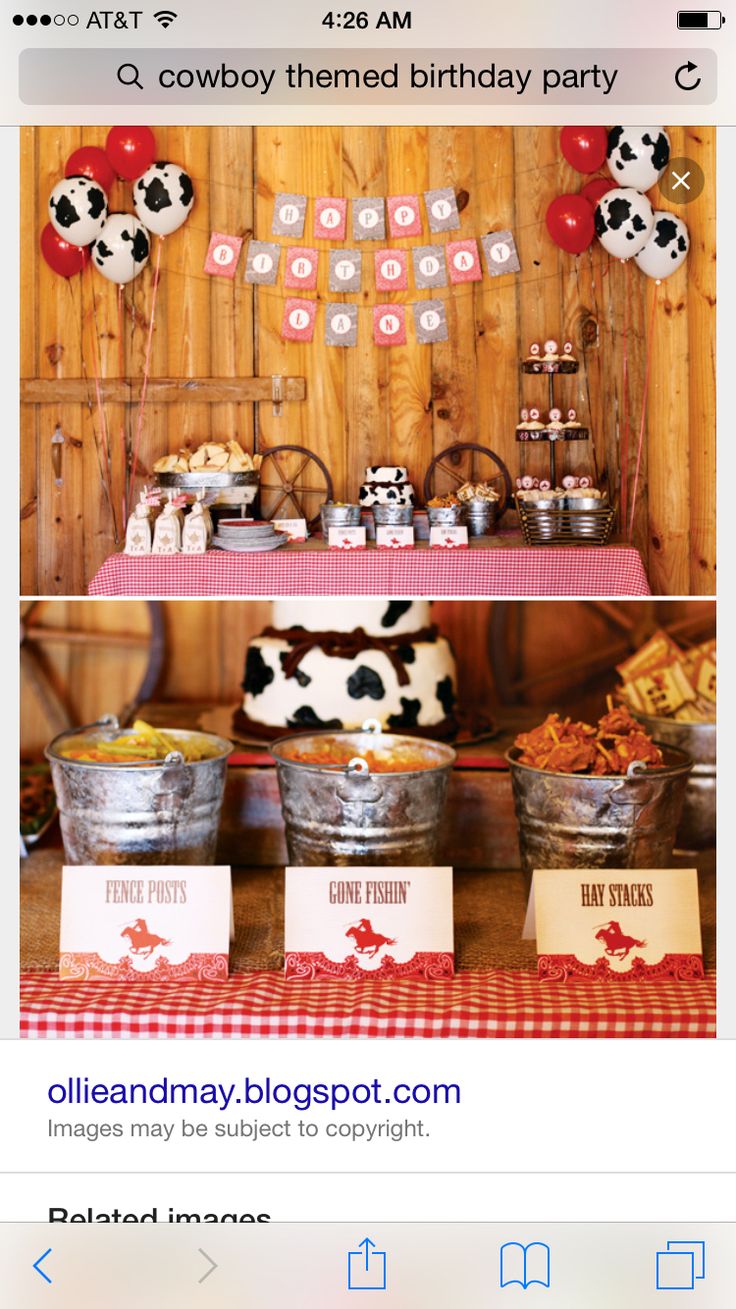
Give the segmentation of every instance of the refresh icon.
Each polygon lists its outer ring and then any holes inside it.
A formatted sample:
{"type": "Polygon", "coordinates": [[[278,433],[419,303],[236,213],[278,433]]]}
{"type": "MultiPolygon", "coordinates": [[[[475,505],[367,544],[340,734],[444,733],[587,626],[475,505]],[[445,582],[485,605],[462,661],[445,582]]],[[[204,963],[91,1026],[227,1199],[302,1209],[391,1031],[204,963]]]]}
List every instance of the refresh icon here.
{"type": "Polygon", "coordinates": [[[701,84],[702,78],[699,76],[693,80],[691,75],[698,69],[698,65],[690,60],[677,68],[674,75],[675,82],[679,89],[687,92],[696,90],[701,84]]]}

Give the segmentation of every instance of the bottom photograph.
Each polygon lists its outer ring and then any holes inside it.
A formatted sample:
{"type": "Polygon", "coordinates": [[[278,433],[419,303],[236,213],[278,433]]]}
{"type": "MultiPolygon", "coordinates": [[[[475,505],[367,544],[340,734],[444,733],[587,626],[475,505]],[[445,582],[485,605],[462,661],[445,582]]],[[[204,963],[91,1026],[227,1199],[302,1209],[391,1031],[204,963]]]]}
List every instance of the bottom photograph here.
{"type": "Polygon", "coordinates": [[[28,1037],[466,1037],[475,1038],[716,1037],[716,615],[713,601],[473,601],[280,599],[272,601],[45,600],[21,604],[20,913],[20,1035],[28,1037]]]}

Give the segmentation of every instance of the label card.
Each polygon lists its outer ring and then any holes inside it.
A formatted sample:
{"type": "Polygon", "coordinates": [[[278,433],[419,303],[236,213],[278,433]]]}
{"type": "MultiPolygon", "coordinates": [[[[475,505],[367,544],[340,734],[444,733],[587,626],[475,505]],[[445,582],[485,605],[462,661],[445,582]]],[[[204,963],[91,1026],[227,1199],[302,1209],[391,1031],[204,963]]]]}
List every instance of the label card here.
{"type": "Polygon", "coordinates": [[[285,287],[314,290],[317,284],[318,262],[318,251],[312,248],[295,246],[288,249],[286,253],[286,265],[284,283],[285,287]]]}
{"type": "Polygon", "coordinates": [[[383,197],[370,198],[364,197],[352,200],[353,234],[353,240],[385,240],[386,236],[385,203],[383,197]]]}
{"type": "Polygon", "coordinates": [[[401,305],[391,305],[383,304],[375,306],[373,311],[374,339],[375,344],[384,346],[406,345],[406,326],[405,307],[401,305]]]}
{"type": "Polygon", "coordinates": [[[468,530],[466,525],[432,525],[430,529],[430,548],[453,549],[468,548],[468,530]]]}
{"type": "Polygon", "coordinates": [[[350,551],[366,549],[366,528],[362,526],[353,526],[335,527],[329,527],[328,548],[332,550],[343,550],[350,551]]]}
{"type": "Polygon", "coordinates": [[[290,542],[304,542],[307,538],[307,527],[305,518],[290,518],[284,519],[272,520],[272,524],[275,529],[286,534],[290,542]]]}
{"type": "Polygon", "coordinates": [[[203,271],[209,274],[229,278],[234,278],[243,242],[242,238],[216,232],[212,232],[203,271]]]}
{"type": "MultiPolygon", "coordinates": [[[[437,980],[454,976],[452,870],[448,867],[340,867],[287,867],[285,899],[285,975],[287,980],[325,977],[350,979],[410,977],[437,980]]],[[[361,790],[365,790],[365,778],[360,781],[361,790]]]]}
{"type": "Polygon", "coordinates": [[[445,303],[440,300],[428,300],[412,305],[413,310],[416,338],[419,343],[424,344],[446,341],[448,337],[448,328],[445,303]]]}
{"type": "Polygon", "coordinates": [[[473,237],[465,240],[447,243],[446,254],[451,283],[473,282],[482,280],[482,271],[478,251],[477,242],[473,237]]]}
{"type": "Polygon", "coordinates": [[[248,247],[246,266],[245,281],[253,284],[274,285],[277,280],[281,251],[282,247],[276,243],[251,240],[248,247]]]}
{"type": "Polygon", "coordinates": [[[388,196],[387,204],[390,235],[394,237],[415,236],[422,234],[422,223],[418,196],[414,195],[388,196]]]}
{"type": "Polygon", "coordinates": [[[353,304],[331,303],[326,305],[325,332],[325,342],[328,346],[345,347],[353,347],[357,345],[358,331],[358,306],[353,304]]]}
{"type": "Polygon", "coordinates": [[[654,870],[548,869],[534,871],[523,937],[537,939],[539,978],[564,981],[569,978],[599,980],[666,978],[689,980],[704,977],[696,869],[671,868],[654,870]]]}
{"type": "Polygon", "coordinates": [[[429,227],[432,232],[442,232],[458,230],[461,224],[454,188],[436,188],[425,192],[424,197],[428,215],[429,227]]]}
{"type": "Polygon", "coordinates": [[[331,251],[329,255],[329,292],[356,292],[361,290],[362,255],[360,251],[349,249],[339,251],[331,251]]]}
{"type": "Polygon", "coordinates": [[[390,526],[386,525],[376,525],[376,549],[412,549],[414,545],[414,531],[413,526],[407,525],[390,526]]]}
{"type": "Polygon", "coordinates": [[[433,289],[447,286],[447,274],[444,247],[439,244],[414,248],[412,252],[415,285],[419,289],[433,289]]]}
{"type": "Polygon", "coordinates": [[[484,252],[489,275],[493,276],[520,271],[520,263],[517,249],[513,235],[510,229],[494,233],[490,233],[481,237],[481,242],[484,252]]]}
{"type": "Polygon", "coordinates": [[[59,974],[61,981],[188,982],[194,980],[218,981],[227,979],[231,904],[231,883],[229,866],[162,865],[129,867],[107,866],[63,866],[59,974]]]}
{"type": "Polygon", "coordinates": [[[314,228],[314,239],[323,239],[344,240],[346,235],[347,200],[345,198],[319,197],[315,203],[314,228]]]}
{"type": "Polygon", "coordinates": [[[285,301],[282,325],[282,339],[301,342],[311,342],[314,334],[316,311],[316,302],[294,298],[290,298],[285,301]]]}
{"type": "Polygon", "coordinates": [[[407,252],[403,250],[384,249],[376,252],[374,259],[376,288],[383,291],[404,290],[408,288],[407,257],[407,252]]]}
{"type": "Polygon", "coordinates": [[[303,238],[307,204],[307,199],[306,195],[286,193],[277,193],[274,202],[274,212],[272,226],[272,234],[289,236],[299,239],[303,238]]]}

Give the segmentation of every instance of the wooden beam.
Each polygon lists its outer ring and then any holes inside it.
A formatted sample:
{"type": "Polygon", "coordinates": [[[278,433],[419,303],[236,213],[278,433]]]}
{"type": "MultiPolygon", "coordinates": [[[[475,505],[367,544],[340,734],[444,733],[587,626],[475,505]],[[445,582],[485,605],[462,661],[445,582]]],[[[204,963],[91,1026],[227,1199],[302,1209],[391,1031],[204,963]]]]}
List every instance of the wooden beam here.
{"type": "MultiPolygon", "coordinates": [[[[149,380],[147,398],[150,403],[179,403],[187,399],[200,403],[245,402],[270,402],[273,397],[272,377],[247,377],[243,378],[153,378],[149,380]]],[[[84,378],[20,379],[20,402],[27,404],[87,403],[93,394],[91,382],[84,378]]],[[[142,383],[139,379],[110,378],[100,381],[102,399],[109,403],[139,403],[142,383]]],[[[306,379],[302,377],[281,377],[282,396],[285,401],[303,401],[306,397],[306,379]]]]}

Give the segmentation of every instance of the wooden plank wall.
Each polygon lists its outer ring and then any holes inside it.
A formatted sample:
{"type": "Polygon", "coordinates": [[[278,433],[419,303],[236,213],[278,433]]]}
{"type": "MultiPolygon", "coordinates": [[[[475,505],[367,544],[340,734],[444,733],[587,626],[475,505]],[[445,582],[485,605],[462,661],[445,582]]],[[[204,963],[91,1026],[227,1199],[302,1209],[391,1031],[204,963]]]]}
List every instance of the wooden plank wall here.
{"type": "MultiPolygon", "coordinates": [[[[566,454],[568,471],[588,471],[593,455],[601,478],[616,494],[621,436],[624,327],[627,316],[632,437],[627,472],[631,487],[644,390],[646,333],[655,288],[633,267],[611,262],[598,244],[576,261],[558,251],[545,232],[544,215],[550,198],[583,182],[560,158],[557,128],[432,127],[184,128],[157,128],[159,154],[185,163],[195,179],[197,204],[185,228],[165,243],[153,351],[153,375],[185,377],[287,374],[307,376],[307,399],[274,416],[269,405],[187,403],[148,406],[142,445],[143,469],[170,448],[236,433],[248,448],[295,441],[318,453],[331,469],[338,498],[355,496],[366,462],[406,463],[419,487],[432,455],[458,440],[478,441],[497,450],[515,476],[520,465],[514,434],[520,403],[545,403],[544,386],[519,374],[518,358],[534,339],[571,337],[583,364],[577,376],[560,380],[560,403],[574,404],[594,433],[593,450],[576,447],[566,454]],[[234,282],[204,276],[202,268],[211,230],[270,239],[273,195],[279,190],[353,196],[413,192],[449,182],[461,196],[463,236],[510,226],[518,242],[523,272],[445,291],[451,339],[432,348],[414,344],[392,350],[372,346],[373,243],[364,243],[364,291],[352,300],[364,305],[357,350],[325,347],[320,314],[312,346],[281,341],[282,286],[254,291],[242,282],[243,261],[234,282]]],[[[715,593],[715,216],[713,198],[715,131],[709,127],[673,130],[673,154],[697,159],[708,179],[704,192],[685,211],[693,242],[689,261],[657,294],[645,444],[635,534],[657,594],[715,593]]],[[[37,252],[49,191],[76,145],[104,142],[106,128],[23,128],[22,376],[48,378],[93,375],[96,341],[103,374],[141,373],[152,292],[152,266],[126,289],[121,341],[116,290],[91,270],[68,285],[50,273],[37,252]]],[[[94,434],[100,427],[91,383],[89,405],[23,407],[21,502],[23,594],[79,594],[103,559],[115,548],[111,514],[100,484],[94,434]],[[49,440],[58,422],[65,434],[63,487],[54,487],[49,440]]],[[[137,411],[110,405],[105,419],[115,453],[113,500],[118,523],[122,515],[121,429],[133,440],[137,411]]],[[[130,188],[117,183],[111,207],[130,208],[130,188]]],[[[377,298],[406,302],[437,293],[410,291],[377,298]]],[[[319,300],[329,299],[324,259],[318,289],[319,300]]],[[[543,453],[532,451],[530,463],[541,470],[543,453]]],[[[312,242],[310,208],[304,240],[312,242]]]]}

